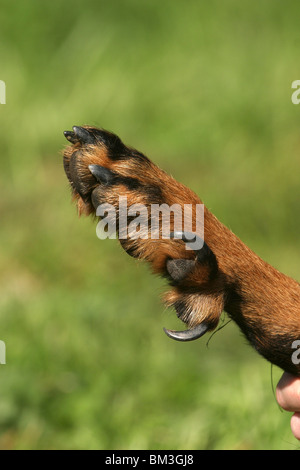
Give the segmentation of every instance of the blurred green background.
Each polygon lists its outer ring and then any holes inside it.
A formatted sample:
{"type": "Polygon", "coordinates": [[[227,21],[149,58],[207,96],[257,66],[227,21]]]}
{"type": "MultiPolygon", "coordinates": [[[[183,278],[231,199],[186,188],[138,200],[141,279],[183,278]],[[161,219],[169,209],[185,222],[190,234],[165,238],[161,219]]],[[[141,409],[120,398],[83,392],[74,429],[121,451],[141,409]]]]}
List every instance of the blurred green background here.
{"type": "MultiPolygon", "coordinates": [[[[95,223],[89,218],[78,219],[63,170],[61,152],[66,143],[62,131],[80,124],[98,125],[119,134],[123,141],[149,155],[157,164],[197,192],[213,213],[263,258],[294,278],[300,279],[299,256],[299,185],[300,107],[291,103],[291,82],[299,78],[299,13],[297,1],[200,1],[75,1],[2,0],[0,23],[0,79],[6,81],[6,105],[0,105],[1,165],[0,339],[6,343],[7,364],[0,366],[0,449],[295,449],[298,445],[289,428],[290,413],[280,412],[272,392],[271,367],[248,346],[233,322],[213,336],[207,347],[207,338],[189,344],[175,343],[165,336],[161,328],[181,326],[173,311],[166,311],[159,300],[166,287],[162,280],[151,275],[147,266],[128,257],[114,240],[98,241],[95,223]]],[[[281,370],[273,368],[274,387],[281,376],[281,370]]]]}

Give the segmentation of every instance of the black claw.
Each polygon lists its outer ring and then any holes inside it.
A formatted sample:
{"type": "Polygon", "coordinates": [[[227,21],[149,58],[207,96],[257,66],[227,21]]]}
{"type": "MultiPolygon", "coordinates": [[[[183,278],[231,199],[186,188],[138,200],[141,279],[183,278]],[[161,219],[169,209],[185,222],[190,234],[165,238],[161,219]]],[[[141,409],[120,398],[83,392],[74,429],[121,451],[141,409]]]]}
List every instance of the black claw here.
{"type": "Polygon", "coordinates": [[[209,326],[205,323],[203,322],[193,328],[181,331],[171,330],[164,328],[163,329],[166,334],[166,335],[175,340],[180,341],[191,341],[199,338],[205,334],[209,329],[209,326]]]}
{"type": "Polygon", "coordinates": [[[83,144],[93,144],[95,143],[95,139],[94,137],[88,130],[78,126],[73,126],[73,130],[75,135],[79,141],[83,144]]]}
{"type": "Polygon", "coordinates": [[[166,267],[169,274],[174,281],[180,281],[184,279],[195,267],[195,260],[185,259],[169,259],[166,264],[166,267]]]}
{"type": "Polygon", "coordinates": [[[93,164],[94,165],[89,165],[89,169],[93,176],[101,183],[105,185],[107,185],[111,184],[115,181],[116,177],[115,173],[107,168],[102,166],[93,164]]]}
{"type": "Polygon", "coordinates": [[[74,132],[70,131],[64,131],[64,135],[67,140],[72,143],[75,144],[78,140],[75,135],[74,132]]]}

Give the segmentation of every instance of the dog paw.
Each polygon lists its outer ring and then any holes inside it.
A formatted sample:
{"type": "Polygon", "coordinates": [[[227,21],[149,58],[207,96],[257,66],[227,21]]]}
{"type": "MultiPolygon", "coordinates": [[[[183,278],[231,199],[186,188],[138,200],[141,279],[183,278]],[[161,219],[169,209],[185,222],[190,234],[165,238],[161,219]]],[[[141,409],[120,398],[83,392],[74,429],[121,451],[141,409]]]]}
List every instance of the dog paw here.
{"type": "Polygon", "coordinates": [[[125,145],[118,136],[105,130],[87,126],[83,127],[74,126],[72,131],[66,131],[64,135],[71,145],[66,148],[64,154],[64,167],[80,214],[94,214],[104,221],[105,215],[111,208],[110,217],[105,222],[112,221],[121,244],[125,251],[133,257],[147,260],[151,264],[153,271],[167,278],[173,289],[166,297],[166,304],[174,307],[179,317],[190,326],[196,329],[193,334],[179,335],[176,339],[193,339],[200,336],[217,325],[224,304],[221,279],[216,258],[199,233],[204,231],[204,219],[199,218],[198,209],[204,207],[196,194],[167,174],[140,152],[125,145]],[[183,216],[184,227],[188,226],[189,230],[183,230],[183,216]]]}

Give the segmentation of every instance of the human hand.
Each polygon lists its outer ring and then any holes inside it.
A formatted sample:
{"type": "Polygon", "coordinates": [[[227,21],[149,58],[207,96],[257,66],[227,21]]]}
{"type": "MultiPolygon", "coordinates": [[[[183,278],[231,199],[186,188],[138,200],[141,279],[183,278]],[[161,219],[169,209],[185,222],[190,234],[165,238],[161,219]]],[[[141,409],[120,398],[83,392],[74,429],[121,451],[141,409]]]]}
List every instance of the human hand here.
{"type": "Polygon", "coordinates": [[[300,441],[300,378],[293,375],[285,372],[278,383],[276,390],[276,398],[278,403],[284,410],[289,411],[294,413],[291,419],[291,429],[294,436],[300,441]]]}

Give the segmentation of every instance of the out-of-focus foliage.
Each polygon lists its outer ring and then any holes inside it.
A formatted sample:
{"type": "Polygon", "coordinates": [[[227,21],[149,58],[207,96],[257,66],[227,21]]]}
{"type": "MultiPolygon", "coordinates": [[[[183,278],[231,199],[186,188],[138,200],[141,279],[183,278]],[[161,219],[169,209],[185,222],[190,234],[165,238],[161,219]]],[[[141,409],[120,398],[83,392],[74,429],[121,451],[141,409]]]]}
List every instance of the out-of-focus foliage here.
{"type": "MultiPolygon", "coordinates": [[[[128,257],[114,240],[98,241],[93,220],[77,218],[62,165],[61,151],[66,144],[62,132],[73,125],[92,124],[115,131],[127,144],[137,147],[175,177],[195,190],[210,209],[258,254],[284,272],[299,279],[299,233],[300,107],[291,103],[291,82],[299,78],[299,15],[297,2],[259,1],[136,1],[15,1],[2,0],[0,22],[0,79],[6,82],[6,105],[0,105],[1,168],[0,295],[0,339],[6,342],[7,364],[0,366],[0,448],[5,449],[85,448],[92,449],[289,449],[298,446],[289,429],[289,413],[280,413],[272,392],[271,367],[250,348],[232,322],[214,336],[206,347],[207,337],[192,344],[174,343],[163,334],[162,327],[180,325],[173,312],[164,310],[159,298],[165,283],[150,274],[148,267],[128,257]]],[[[273,368],[274,387],[282,372],[273,368]]]]}

